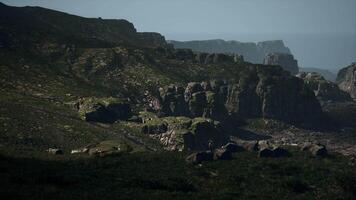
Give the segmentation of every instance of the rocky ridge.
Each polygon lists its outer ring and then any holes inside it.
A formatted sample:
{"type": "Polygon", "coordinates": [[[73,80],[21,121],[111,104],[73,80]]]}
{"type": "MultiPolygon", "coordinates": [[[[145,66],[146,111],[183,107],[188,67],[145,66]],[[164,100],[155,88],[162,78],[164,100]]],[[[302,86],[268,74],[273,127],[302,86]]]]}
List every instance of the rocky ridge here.
{"type": "Polygon", "coordinates": [[[226,41],[218,39],[216,40],[212,40],[190,41],[183,41],[185,42],[169,40],[168,43],[172,44],[175,48],[180,49],[191,49],[196,52],[217,53],[230,53],[242,55],[245,59],[245,60],[249,62],[262,64],[265,56],[269,53],[286,53],[291,54],[289,48],[284,45],[283,41],[279,40],[271,41],[267,41],[255,43],[245,43],[237,41],[226,41]]]}

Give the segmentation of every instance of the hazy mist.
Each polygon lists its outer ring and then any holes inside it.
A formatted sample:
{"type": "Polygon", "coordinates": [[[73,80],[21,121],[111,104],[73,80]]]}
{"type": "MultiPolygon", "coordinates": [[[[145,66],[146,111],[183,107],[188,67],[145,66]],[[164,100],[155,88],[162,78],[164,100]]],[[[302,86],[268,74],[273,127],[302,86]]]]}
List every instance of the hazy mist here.
{"type": "Polygon", "coordinates": [[[258,41],[278,39],[283,39],[298,60],[301,67],[316,67],[335,70],[356,61],[356,0],[350,0],[242,0],[226,0],[222,1],[214,0],[181,0],[177,1],[169,0],[107,0],[103,1],[93,0],[6,0],[1,2],[9,5],[22,6],[26,5],[47,7],[86,17],[119,18],[126,19],[133,23],[139,31],[147,31],[160,32],[168,39],[179,40],[218,39],[245,41],[258,41]]]}

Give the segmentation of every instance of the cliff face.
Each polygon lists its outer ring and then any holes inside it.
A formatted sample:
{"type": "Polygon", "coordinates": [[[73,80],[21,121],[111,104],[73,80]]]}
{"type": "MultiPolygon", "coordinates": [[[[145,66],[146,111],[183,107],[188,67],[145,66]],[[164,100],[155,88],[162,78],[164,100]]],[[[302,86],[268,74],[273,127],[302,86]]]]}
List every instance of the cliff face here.
{"type": "Polygon", "coordinates": [[[299,71],[298,64],[297,60],[294,59],[293,55],[288,54],[276,53],[269,53],[271,54],[267,54],[264,60],[264,64],[267,65],[277,65],[281,66],[284,70],[291,72],[292,75],[294,75],[298,74],[299,71]]]}
{"type": "Polygon", "coordinates": [[[265,56],[269,53],[284,53],[291,54],[289,48],[284,45],[283,41],[279,40],[272,41],[268,41],[256,43],[246,43],[235,41],[213,40],[191,41],[187,41],[185,42],[175,41],[172,40],[167,42],[171,43],[176,48],[188,48],[194,51],[212,53],[235,53],[243,56],[245,60],[249,62],[262,64],[265,56]]]}
{"type": "Polygon", "coordinates": [[[354,63],[353,63],[349,66],[340,70],[338,73],[336,81],[340,88],[341,89],[347,92],[351,95],[352,98],[356,98],[356,62],[354,63]]]}
{"type": "Polygon", "coordinates": [[[341,102],[350,101],[352,100],[350,96],[347,92],[340,90],[340,89],[337,84],[327,80],[322,76],[321,75],[314,72],[306,73],[307,72],[302,72],[296,76],[302,79],[303,79],[305,84],[311,88],[314,92],[316,97],[318,98],[321,103],[330,102],[330,101],[334,102],[341,102]]]}
{"type": "Polygon", "coordinates": [[[312,91],[303,84],[303,81],[295,77],[290,76],[280,68],[276,68],[265,66],[249,66],[240,72],[238,81],[229,83],[225,81],[220,80],[205,81],[201,83],[193,82],[188,84],[185,88],[173,85],[160,89],[158,99],[154,100],[155,109],[165,115],[185,116],[194,117],[206,117],[218,120],[225,120],[231,117],[236,116],[244,118],[250,118],[259,117],[277,119],[288,122],[304,122],[317,121],[321,116],[321,108],[312,91]]]}
{"type": "Polygon", "coordinates": [[[0,7],[0,25],[1,23],[0,45],[6,47],[22,47],[33,44],[38,45],[48,42],[54,42],[64,44],[72,44],[78,47],[103,47],[123,45],[128,45],[148,47],[154,47],[166,45],[164,37],[157,33],[138,33],[131,22],[124,20],[119,20],[95,18],[85,18],[38,7],[12,7],[1,4],[0,7]]]}

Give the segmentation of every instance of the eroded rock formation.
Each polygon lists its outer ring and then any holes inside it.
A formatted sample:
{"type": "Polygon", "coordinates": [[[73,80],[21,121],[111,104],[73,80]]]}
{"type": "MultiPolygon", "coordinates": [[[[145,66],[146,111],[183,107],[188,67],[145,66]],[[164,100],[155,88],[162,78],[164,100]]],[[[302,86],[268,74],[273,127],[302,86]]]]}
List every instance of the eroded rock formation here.
{"type": "Polygon", "coordinates": [[[281,66],[284,70],[291,72],[292,75],[298,74],[299,71],[298,64],[297,60],[295,60],[293,55],[289,54],[281,53],[269,53],[271,54],[267,54],[265,58],[263,63],[266,65],[277,65],[281,66]]]}
{"type": "Polygon", "coordinates": [[[348,92],[351,96],[352,98],[356,98],[356,61],[349,66],[340,70],[337,76],[337,77],[336,81],[340,88],[341,89],[344,91],[348,92]]]}
{"type": "Polygon", "coordinates": [[[171,116],[207,117],[212,119],[223,120],[234,115],[247,118],[260,117],[277,119],[289,122],[308,122],[319,119],[321,115],[321,110],[320,105],[314,95],[313,91],[303,84],[302,80],[298,78],[290,76],[278,68],[274,67],[250,67],[240,74],[240,79],[236,82],[229,82],[221,80],[213,80],[200,83],[194,82],[189,83],[185,89],[180,86],[171,85],[160,89],[159,95],[155,101],[155,109],[164,116],[171,116]]]}
{"type": "Polygon", "coordinates": [[[325,80],[324,77],[319,74],[315,73],[316,72],[308,73],[302,72],[296,76],[304,80],[305,84],[309,86],[314,92],[316,97],[322,102],[329,101],[350,101],[352,100],[349,94],[339,89],[338,85],[330,81],[325,80]]]}

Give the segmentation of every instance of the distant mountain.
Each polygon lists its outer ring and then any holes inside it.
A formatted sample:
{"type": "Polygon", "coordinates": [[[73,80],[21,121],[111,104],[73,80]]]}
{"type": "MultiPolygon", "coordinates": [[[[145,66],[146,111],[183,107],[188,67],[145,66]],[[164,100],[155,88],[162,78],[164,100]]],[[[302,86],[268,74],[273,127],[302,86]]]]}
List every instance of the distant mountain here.
{"type": "Polygon", "coordinates": [[[299,68],[299,71],[302,72],[315,72],[321,75],[327,80],[334,82],[335,82],[335,80],[337,75],[334,73],[328,70],[317,68],[299,68]]]}
{"type": "Polygon", "coordinates": [[[292,54],[289,48],[285,46],[283,40],[277,40],[260,42],[256,43],[250,42],[244,43],[246,42],[232,41],[227,41],[219,39],[214,40],[186,41],[178,41],[170,40],[166,42],[173,44],[174,47],[178,49],[185,48],[191,49],[198,52],[217,53],[236,53],[244,56],[244,59],[249,62],[260,64],[262,64],[265,56],[270,53],[281,53],[292,54]]]}

